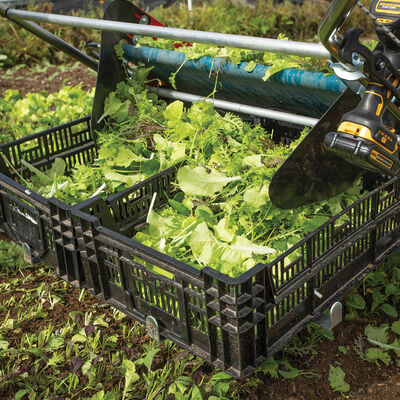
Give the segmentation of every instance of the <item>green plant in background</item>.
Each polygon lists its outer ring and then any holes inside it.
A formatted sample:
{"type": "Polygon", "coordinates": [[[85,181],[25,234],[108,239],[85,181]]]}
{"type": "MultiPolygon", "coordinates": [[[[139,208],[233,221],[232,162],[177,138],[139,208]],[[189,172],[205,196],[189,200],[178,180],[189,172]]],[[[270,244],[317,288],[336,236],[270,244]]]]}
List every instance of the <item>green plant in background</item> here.
{"type": "MultiPolygon", "coordinates": [[[[24,64],[30,65],[47,61],[53,64],[58,64],[72,61],[69,56],[17,25],[1,17],[0,22],[0,54],[7,54],[6,66],[12,66],[24,64]]],[[[76,47],[83,49],[87,41],[100,41],[100,32],[81,28],[62,27],[52,24],[42,24],[44,28],[55,34],[76,47]]],[[[102,18],[102,13],[101,8],[92,7],[86,12],[82,11],[72,12],[72,15],[95,18],[102,18]]],[[[52,12],[53,3],[32,4],[28,4],[27,8],[33,11],[48,12],[52,12]]]]}
{"type": "MultiPolygon", "coordinates": [[[[9,276],[9,271],[0,263],[0,290],[3,295],[0,305],[0,396],[12,396],[17,399],[45,399],[55,397],[76,397],[89,400],[136,399],[164,399],[170,397],[183,400],[227,399],[233,378],[224,372],[213,371],[210,375],[201,370],[204,363],[201,359],[179,349],[169,340],[157,344],[144,337],[144,329],[121,313],[105,304],[94,302],[92,296],[85,297],[76,295],[78,302],[74,302],[75,310],[63,315],[60,311],[66,306],[71,294],[67,284],[57,279],[52,271],[42,266],[30,266],[22,262],[17,276],[4,280],[4,276],[9,276]],[[37,324],[31,330],[32,322],[37,324]]],[[[14,245],[0,240],[0,260],[6,260],[15,250],[14,245]]]]}
{"type": "MultiPolygon", "coordinates": [[[[317,33],[318,27],[329,5],[329,1],[320,1],[317,6],[310,1],[301,6],[295,5],[288,1],[278,5],[274,5],[272,0],[258,1],[256,9],[229,0],[215,0],[208,2],[196,2],[193,12],[189,13],[185,2],[178,2],[167,8],[160,7],[150,12],[155,18],[171,27],[195,29],[209,31],[273,38],[284,32],[286,36],[293,40],[317,41],[317,33]]],[[[4,19],[0,19],[0,54],[7,55],[6,66],[12,66],[22,64],[31,65],[46,60],[54,64],[64,63],[70,60],[68,56],[21,28],[4,19]]],[[[81,28],[61,27],[50,24],[43,24],[45,28],[58,35],[68,42],[82,49],[87,41],[100,41],[100,32],[81,28]]],[[[350,17],[349,26],[362,26],[366,31],[366,35],[369,40],[374,36],[373,24],[356,8],[350,17]]],[[[100,8],[94,8],[86,12],[81,11],[72,13],[76,16],[102,18],[102,12],[100,8]]],[[[36,11],[51,12],[52,2],[38,5],[28,5],[29,9],[36,11]]],[[[369,6],[371,0],[365,0],[362,4],[369,6]]]]}
{"type": "Polygon", "coordinates": [[[329,381],[330,385],[334,391],[336,391],[342,394],[347,393],[350,389],[350,385],[344,380],[345,378],[345,372],[338,366],[336,367],[332,365],[330,365],[329,377],[329,381]]]}
{"type": "Polygon", "coordinates": [[[73,87],[69,86],[65,86],[58,92],[49,94],[45,91],[38,93],[31,93],[22,98],[18,91],[11,89],[5,91],[3,98],[0,98],[0,143],[4,143],[65,123],[90,114],[93,100],[94,89],[88,93],[83,90],[80,85],[73,87]]]}
{"type": "Polygon", "coordinates": [[[290,356],[293,356],[297,358],[307,358],[310,360],[317,356],[316,347],[318,344],[324,340],[334,341],[335,337],[333,332],[322,327],[315,323],[311,323],[307,325],[307,336],[304,338],[300,338],[299,336],[295,336],[288,345],[284,348],[284,353],[290,356]]]}
{"type": "Polygon", "coordinates": [[[386,322],[377,326],[369,323],[365,326],[363,335],[359,335],[354,341],[353,350],[362,361],[373,363],[379,367],[383,364],[387,366],[393,361],[400,367],[400,322],[398,319],[398,307],[400,300],[400,257],[398,253],[394,253],[388,260],[378,267],[376,271],[371,272],[357,288],[347,296],[346,306],[351,310],[350,316],[358,318],[361,321],[370,321],[371,317],[375,315],[382,315],[382,310],[390,322],[386,322]]]}
{"type": "Polygon", "coordinates": [[[400,256],[396,253],[376,271],[372,272],[364,279],[363,284],[347,296],[346,304],[353,310],[353,313],[359,313],[364,316],[373,313],[379,313],[383,312],[393,318],[398,318],[398,309],[400,302],[400,256]]]}
{"type": "MultiPolygon", "coordinates": [[[[295,5],[289,1],[277,5],[271,0],[258,0],[255,8],[230,0],[213,0],[208,2],[198,1],[191,14],[184,2],[175,4],[167,8],[159,7],[151,12],[155,18],[171,27],[183,28],[264,37],[275,38],[283,31],[291,40],[317,41],[318,27],[328,8],[329,1],[310,2],[305,1],[303,5],[295,5]]],[[[373,25],[360,10],[355,9],[350,16],[348,26],[362,26],[366,31],[367,37],[372,37],[374,30],[373,25]]],[[[364,0],[363,4],[368,7],[372,1],[364,0]]]]}
{"type": "MultiPolygon", "coordinates": [[[[285,351],[290,360],[282,358],[270,358],[257,371],[256,375],[242,382],[236,381],[226,373],[204,367],[204,361],[179,348],[169,341],[156,343],[143,339],[144,329],[118,311],[110,309],[108,305],[92,302],[90,293],[83,296],[84,290],[74,292],[78,302],[74,304],[76,309],[60,319],[60,307],[66,306],[70,290],[67,283],[56,279],[53,272],[40,266],[30,266],[24,263],[19,246],[0,240],[0,278],[9,277],[0,281],[0,292],[7,295],[0,302],[0,393],[11,393],[20,399],[41,399],[74,395],[87,400],[130,398],[160,400],[172,396],[180,400],[241,399],[247,388],[253,388],[265,383],[264,376],[296,382],[296,378],[305,377],[311,380],[319,379],[323,371],[314,371],[293,366],[293,360],[299,360],[303,365],[305,357],[312,355],[315,345],[326,337],[333,337],[316,325],[309,326],[306,339],[303,343],[297,336],[285,351]],[[7,266],[19,265],[17,276],[11,277],[7,266]],[[32,331],[26,327],[39,320],[40,328],[32,331]],[[16,335],[22,328],[24,335],[16,335]],[[298,356],[293,350],[295,346],[298,356]]],[[[359,345],[361,360],[380,367],[397,363],[400,356],[400,321],[396,320],[390,323],[377,324],[372,322],[366,325],[359,345]]],[[[348,374],[338,365],[331,365],[327,377],[332,389],[345,396],[351,390],[348,374]]],[[[390,269],[389,265],[398,267],[395,256],[377,271],[390,269]]],[[[364,286],[368,291],[368,282],[364,286]]]]}

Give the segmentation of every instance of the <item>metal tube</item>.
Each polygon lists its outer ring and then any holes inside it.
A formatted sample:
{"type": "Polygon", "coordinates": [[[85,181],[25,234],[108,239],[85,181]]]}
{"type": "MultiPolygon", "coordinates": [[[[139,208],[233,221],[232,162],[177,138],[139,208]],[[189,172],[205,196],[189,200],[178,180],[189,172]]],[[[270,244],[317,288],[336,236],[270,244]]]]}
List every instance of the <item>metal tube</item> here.
{"type": "MultiPolygon", "coordinates": [[[[344,22],[358,2],[358,0],[333,0],[319,28],[319,36],[323,46],[349,71],[353,71],[358,69],[361,67],[351,65],[345,62],[345,60],[340,56],[339,51],[340,45],[341,43],[338,31],[344,22]]],[[[388,108],[391,113],[400,121],[400,110],[392,103],[390,103],[388,108]]],[[[363,86],[367,86],[369,82],[365,77],[358,80],[363,86]]]]}
{"type": "Polygon", "coordinates": [[[284,53],[302,56],[325,58],[330,56],[329,52],[320,44],[291,41],[227,34],[164,27],[95,19],[76,17],[11,9],[6,13],[11,18],[20,20],[23,19],[39,22],[93,29],[98,30],[140,35],[145,36],[165,38],[224,46],[263,51],[284,53]]]}
{"type": "Polygon", "coordinates": [[[13,22],[19,25],[55,47],[81,62],[97,72],[98,62],[78,49],[68,43],[57,36],[48,31],[36,23],[19,19],[18,20],[11,18],[8,14],[8,10],[11,9],[0,2],[0,14],[9,19],[13,22]]]}
{"type": "Polygon", "coordinates": [[[192,102],[204,100],[213,103],[215,107],[228,111],[234,112],[270,119],[291,123],[303,126],[314,126],[318,121],[318,119],[284,112],[241,104],[222,100],[214,99],[177,91],[162,88],[148,87],[150,91],[160,96],[176,100],[180,100],[186,102],[192,102]]]}
{"type": "Polygon", "coordinates": [[[339,54],[339,49],[340,43],[338,35],[339,30],[359,0],[334,0],[331,4],[319,28],[319,37],[323,46],[339,61],[346,66],[347,69],[351,71],[357,69],[357,68],[345,62],[345,61],[339,54]]]}

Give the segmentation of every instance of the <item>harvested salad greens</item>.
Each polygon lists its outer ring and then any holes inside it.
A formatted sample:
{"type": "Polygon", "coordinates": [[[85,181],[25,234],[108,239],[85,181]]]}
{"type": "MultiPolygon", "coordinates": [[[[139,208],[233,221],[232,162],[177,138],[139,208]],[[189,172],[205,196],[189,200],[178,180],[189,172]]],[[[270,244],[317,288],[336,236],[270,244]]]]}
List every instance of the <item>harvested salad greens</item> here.
{"type": "Polygon", "coordinates": [[[355,186],[346,192],[327,201],[293,210],[282,210],[274,207],[268,197],[268,186],[274,172],[291,152],[298,141],[289,146],[274,145],[270,134],[260,126],[252,126],[229,112],[223,116],[217,113],[210,102],[199,102],[186,109],[180,100],[168,104],[149,92],[144,84],[149,70],[140,68],[127,83],[121,83],[106,101],[103,117],[107,125],[98,135],[99,148],[98,156],[93,165],[76,165],[67,177],[64,162],[59,158],[48,172],[43,173],[24,162],[34,173],[27,186],[47,197],[54,196],[71,205],[98,194],[104,197],[129,187],[173,165],[177,166],[177,193],[163,209],[149,211],[147,222],[133,239],[198,268],[207,265],[231,276],[238,276],[259,262],[266,262],[273,259],[355,200],[360,194],[360,186],[355,186]]]}
{"type": "MultiPolygon", "coordinates": [[[[253,71],[258,64],[266,65],[270,66],[267,70],[263,79],[265,81],[274,74],[286,68],[304,69],[310,71],[329,72],[328,67],[323,60],[309,57],[304,57],[287,54],[258,51],[218,46],[207,44],[197,43],[189,44],[185,42],[176,41],[169,39],[157,38],[143,37],[138,40],[137,47],[141,46],[181,52],[185,54],[186,58],[185,62],[189,60],[196,60],[202,57],[206,56],[214,58],[222,58],[236,65],[244,62],[248,62],[244,69],[249,73],[253,71]]],[[[278,37],[279,40],[289,40],[282,32],[278,37]]],[[[174,77],[179,70],[170,77],[170,82],[174,87],[174,77]]]]}

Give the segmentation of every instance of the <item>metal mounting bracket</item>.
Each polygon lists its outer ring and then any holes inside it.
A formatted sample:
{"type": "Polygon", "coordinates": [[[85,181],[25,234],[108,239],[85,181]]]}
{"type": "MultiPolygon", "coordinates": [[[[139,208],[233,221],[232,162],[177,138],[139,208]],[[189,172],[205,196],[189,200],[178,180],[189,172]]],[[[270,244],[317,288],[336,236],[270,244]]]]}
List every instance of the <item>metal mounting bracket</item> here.
{"type": "Polygon", "coordinates": [[[33,264],[32,257],[32,253],[30,247],[27,243],[22,243],[22,247],[23,255],[25,261],[30,264],[33,264]]]}
{"type": "MultiPolygon", "coordinates": [[[[330,68],[334,71],[335,75],[339,77],[340,79],[348,81],[357,81],[361,79],[366,78],[361,68],[352,71],[348,70],[345,66],[340,63],[330,63],[330,68]]],[[[359,82],[356,83],[360,84],[359,82]]]]}
{"type": "Polygon", "coordinates": [[[146,319],[146,329],[147,333],[150,337],[156,341],[160,341],[160,339],[159,326],[157,321],[154,317],[150,316],[147,316],[146,319]]]}
{"type": "Polygon", "coordinates": [[[322,327],[326,329],[331,330],[341,322],[342,322],[342,315],[343,307],[341,302],[337,301],[330,308],[329,314],[328,315],[324,314],[320,315],[315,322],[322,327]]]}

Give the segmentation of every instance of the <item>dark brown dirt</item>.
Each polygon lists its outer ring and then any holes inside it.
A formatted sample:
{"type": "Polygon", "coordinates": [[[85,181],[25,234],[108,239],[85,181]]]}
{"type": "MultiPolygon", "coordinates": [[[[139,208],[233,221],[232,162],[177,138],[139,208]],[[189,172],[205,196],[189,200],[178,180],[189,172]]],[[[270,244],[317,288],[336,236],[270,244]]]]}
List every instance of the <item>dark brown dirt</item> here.
{"type": "Polygon", "coordinates": [[[96,82],[96,77],[89,68],[81,64],[76,64],[61,68],[51,67],[43,68],[43,72],[36,72],[30,68],[26,67],[22,68],[17,71],[11,73],[6,70],[0,71],[0,96],[2,96],[5,90],[10,89],[18,90],[23,95],[33,92],[39,92],[44,89],[50,93],[60,90],[63,86],[68,85],[74,86],[80,84],[84,90],[88,90],[95,86],[96,82]]]}
{"type": "MultiPolygon", "coordinates": [[[[281,353],[277,358],[285,358],[289,360],[291,365],[303,370],[320,375],[312,378],[299,377],[295,379],[287,380],[280,378],[276,380],[267,376],[256,376],[261,380],[256,387],[251,386],[251,381],[254,377],[244,381],[235,381],[234,386],[241,399],[262,400],[266,399],[281,400],[339,400],[344,398],[339,394],[332,391],[328,379],[330,365],[340,366],[346,374],[345,381],[350,384],[351,390],[347,395],[350,400],[391,400],[400,399],[400,369],[394,365],[398,361],[393,359],[388,367],[384,366],[379,367],[365,361],[361,361],[353,350],[354,340],[363,334],[364,328],[370,321],[346,321],[335,329],[335,341],[324,339],[313,348],[314,354],[305,355],[301,357],[295,357],[289,354],[281,353]],[[338,346],[344,346],[347,350],[346,356],[338,351],[338,346]]],[[[37,332],[46,327],[50,321],[56,327],[65,325],[70,317],[69,313],[76,310],[82,314],[90,310],[95,314],[100,312],[111,316],[109,307],[100,307],[102,303],[92,295],[87,294],[83,303],[78,301],[79,290],[68,287],[67,291],[62,293],[62,303],[57,305],[51,310],[47,302],[42,303],[47,313],[46,318],[22,322],[13,332],[12,345],[17,345],[24,334],[37,332]]],[[[35,278],[22,287],[26,290],[35,288],[43,283],[51,286],[54,293],[64,285],[54,274],[35,278]]],[[[132,347],[128,349],[122,339],[118,343],[118,347],[125,348],[130,358],[136,358],[138,350],[150,339],[144,334],[130,341],[132,347]]],[[[113,322],[108,328],[101,328],[102,335],[113,335],[119,331],[121,325],[117,322],[113,322]]],[[[212,375],[212,369],[206,365],[198,369],[199,379],[212,375]]],[[[168,355],[161,352],[154,361],[154,368],[162,367],[168,355]]],[[[0,399],[12,399],[11,392],[2,393],[0,389],[0,399]]],[[[179,351],[173,355],[176,359],[188,355],[187,351],[179,351]]],[[[383,317],[378,316],[374,322],[378,325],[383,322],[392,322],[383,317]]],[[[21,288],[16,287],[14,291],[5,296],[19,296],[21,288]]],[[[83,324],[83,317],[77,313],[74,318],[78,323],[83,324]]],[[[72,367],[68,366],[60,374],[67,376],[72,367]]],[[[105,387],[111,389],[115,382],[110,380],[105,387]]],[[[305,343],[307,332],[303,331],[301,336],[305,343]]],[[[87,378],[79,373],[80,380],[84,383],[87,378]]],[[[6,299],[4,295],[0,295],[0,303],[6,299]]],[[[0,322],[5,316],[3,311],[0,315],[0,322]]],[[[18,310],[12,310],[13,316],[18,310]]],[[[21,274],[14,276],[21,278],[21,274]]]]}
{"type": "MultiPolygon", "coordinates": [[[[346,374],[345,381],[350,384],[351,390],[347,395],[353,400],[373,400],[377,399],[388,400],[400,399],[400,369],[394,365],[398,360],[393,360],[389,366],[379,367],[374,364],[361,360],[353,350],[354,341],[363,334],[364,326],[373,321],[347,321],[340,324],[335,330],[335,341],[324,340],[315,347],[317,355],[310,359],[304,358],[295,360],[287,357],[293,365],[300,369],[308,369],[316,373],[320,374],[320,378],[312,379],[299,377],[294,380],[278,381],[269,382],[268,386],[259,387],[257,391],[258,399],[297,400],[338,400],[343,398],[340,394],[332,391],[328,379],[330,365],[341,367],[346,374]],[[338,351],[338,346],[344,346],[347,350],[346,356],[338,351]]],[[[305,332],[302,332],[301,336],[305,337],[305,332]]],[[[367,345],[366,341],[363,345],[367,345]]]]}

